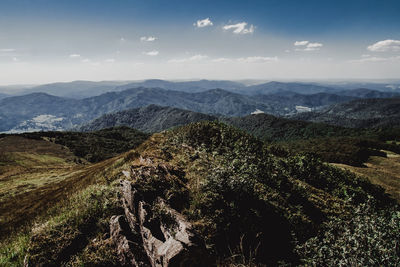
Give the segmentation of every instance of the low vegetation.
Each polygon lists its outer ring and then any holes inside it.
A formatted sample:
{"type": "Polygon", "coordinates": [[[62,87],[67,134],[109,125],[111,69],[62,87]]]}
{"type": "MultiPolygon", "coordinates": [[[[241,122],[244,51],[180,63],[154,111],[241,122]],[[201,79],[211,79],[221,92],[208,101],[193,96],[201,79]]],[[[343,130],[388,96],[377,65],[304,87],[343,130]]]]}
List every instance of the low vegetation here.
{"type": "Polygon", "coordinates": [[[49,140],[67,147],[78,157],[83,158],[90,162],[98,162],[115,156],[138,146],[149,137],[149,135],[128,127],[122,127],[109,128],[97,131],[80,133],[82,132],[46,132],[26,133],[22,134],[23,137],[35,139],[41,139],[46,138],[49,140]]]}
{"type": "MultiPolygon", "coordinates": [[[[219,122],[202,122],[187,125],[154,135],[135,149],[114,158],[86,167],[84,173],[87,178],[79,191],[69,195],[68,199],[52,208],[31,228],[9,240],[3,241],[0,262],[5,265],[18,266],[25,259],[34,265],[67,266],[119,266],[118,257],[109,238],[108,223],[111,215],[121,214],[116,181],[122,170],[141,167],[145,171],[152,166],[161,172],[167,170],[168,176],[150,172],[146,179],[133,179],[138,194],[149,204],[160,196],[174,209],[187,217],[205,243],[209,257],[217,265],[223,266],[330,265],[377,265],[394,266],[400,261],[399,248],[399,206],[381,187],[371,184],[369,180],[321,161],[321,157],[312,153],[299,154],[280,145],[264,142],[243,131],[219,122]]],[[[153,210],[155,215],[168,218],[168,214],[160,210],[153,210]]]]}

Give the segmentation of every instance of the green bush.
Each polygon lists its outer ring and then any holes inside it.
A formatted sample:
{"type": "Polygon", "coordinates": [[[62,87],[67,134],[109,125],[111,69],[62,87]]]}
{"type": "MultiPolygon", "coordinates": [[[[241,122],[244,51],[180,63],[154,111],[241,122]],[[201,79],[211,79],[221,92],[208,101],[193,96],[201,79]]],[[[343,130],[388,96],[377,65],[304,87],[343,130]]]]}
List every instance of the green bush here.
{"type": "Polygon", "coordinates": [[[300,256],[303,264],[309,266],[398,266],[400,259],[400,214],[399,210],[378,211],[373,208],[375,207],[368,202],[358,205],[350,219],[345,219],[338,217],[333,218],[324,224],[323,230],[319,235],[296,247],[296,251],[300,256]]]}

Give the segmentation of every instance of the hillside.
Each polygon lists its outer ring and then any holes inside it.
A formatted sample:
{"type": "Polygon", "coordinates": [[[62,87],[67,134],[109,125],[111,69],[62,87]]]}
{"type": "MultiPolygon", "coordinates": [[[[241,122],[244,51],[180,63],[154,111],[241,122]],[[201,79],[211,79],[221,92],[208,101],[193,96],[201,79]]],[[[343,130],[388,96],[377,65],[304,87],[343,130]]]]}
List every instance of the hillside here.
{"type": "Polygon", "coordinates": [[[101,176],[102,170],[114,160],[93,165],[88,162],[97,162],[109,159],[138,146],[147,139],[148,135],[133,129],[121,127],[86,133],[66,132],[41,132],[18,135],[0,135],[0,241],[8,231],[17,230],[20,226],[29,225],[32,220],[43,213],[49,207],[66,197],[73,192],[94,182],[97,174],[101,176]]]}
{"type": "Polygon", "coordinates": [[[4,98],[9,97],[9,95],[1,93],[0,94],[0,99],[4,98]]]}
{"type": "Polygon", "coordinates": [[[191,93],[205,91],[218,88],[231,91],[236,91],[237,89],[245,87],[245,85],[241,83],[233,81],[215,80],[204,80],[206,79],[195,81],[169,81],[157,79],[149,79],[151,80],[139,81],[130,83],[117,87],[116,90],[123,90],[140,87],[153,88],[159,88],[169,90],[179,91],[191,93]]]}
{"type": "Polygon", "coordinates": [[[72,114],[77,114],[80,108],[76,100],[59,97],[54,96],[42,93],[33,93],[28,95],[11,97],[5,98],[0,100],[0,131],[6,131],[18,126],[22,127],[23,130],[27,120],[37,121],[38,129],[40,126],[46,131],[48,126],[50,128],[55,126],[54,122],[59,125],[61,122],[63,128],[70,126],[71,127],[75,121],[72,114]],[[50,119],[50,121],[42,120],[45,119],[50,119]]]}
{"type": "MultiPolygon", "coordinates": [[[[296,112],[296,106],[305,102],[296,100],[298,96],[285,97],[281,96],[248,96],[230,92],[220,89],[215,89],[197,93],[190,93],[154,88],[135,88],[117,92],[112,92],[80,100],[58,97],[42,93],[36,93],[28,95],[7,98],[0,100],[0,131],[9,131],[13,132],[47,130],[55,130],[68,129],[96,118],[105,114],[132,108],[137,108],[153,104],[178,108],[209,114],[219,114],[227,116],[240,116],[247,115],[258,109],[271,114],[282,115],[296,112]]],[[[320,101],[313,100],[312,102],[319,105],[320,101]]]]}
{"type": "MultiPolygon", "coordinates": [[[[39,132],[25,133],[17,135],[26,138],[37,140],[47,140],[66,147],[76,156],[84,159],[90,162],[98,162],[115,156],[136,147],[146,140],[150,136],[147,134],[131,128],[120,126],[122,127],[113,127],[97,131],[81,132],[73,132],[69,131],[63,132],[39,132]]],[[[9,136],[7,135],[0,135],[0,138],[9,136]]]]}
{"type": "MultiPolygon", "coordinates": [[[[366,97],[375,96],[380,97],[397,95],[386,92],[380,92],[362,89],[358,90],[347,91],[341,95],[337,95],[335,91],[327,89],[323,92],[313,93],[319,91],[313,86],[302,83],[299,90],[295,84],[284,83],[280,89],[274,93],[265,91],[254,91],[255,95],[249,92],[241,94],[239,89],[229,91],[221,89],[204,90],[199,92],[188,92],[155,88],[137,87],[124,90],[105,93],[97,96],[80,99],[75,99],[55,96],[43,93],[37,93],[0,99],[0,132],[12,132],[50,131],[71,129],[81,124],[86,123],[103,115],[128,109],[144,107],[152,104],[162,106],[167,106],[211,115],[236,116],[246,116],[257,110],[277,116],[294,116],[305,111],[315,111],[315,114],[329,113],[330,119],[312,118],[314,113],[301,115],[297,119],[311,120],[332,123],[342,120],[340,113],[340,104],[345,104],[352,100],[357,103],[359,97],[366,97]],[[335,104],[339,110],[329,110],[328,106],[335,104]],[[304,93],[293,92],[297,90],[304,93]]],[[[375,124],[377,119],[374,114],[360,114],[357,119],[371,118],[370,122],[366,121],[365,124],[375,124]]],[[[354,117],[349,116],[347,124],[342,126],[358,127],[357,121],[353,126],[354,117]]],[[[228,82],[201,81],[194,84],[205,83],[210,86],[228,82]]],[[[151,84],[165,83],[165,81],[152,80],[147,82],[151,84]]],[[[346,110],[346,105],[342,109],[346,110]]]]}
{"type": "Polygon", "coordinates": [[[360,132],[356,130],[340,127],[332,126],[321,123],[315,123],[303,121],[282,118],[266,114],[255,114],[242,117],[220,118],[222,122],[232,125],[249,133],[265,141],[285,141],[301,139],[308,139],[333,136],[347,136],[358,135],[360,132]]]}
{"type": "Polygon", "coordinates": [[[400,97],[400,92],[392,91],[383,91],[373,90],[364,88],[360,88],[358,89],[346,90],[340,91],[336,94],[344,96],[350,96],[362,98],[387,98],[400,97]]]}
{"type": "Polygon", "coordinates": [[[346,103],[335,104],[331,106],[321,110],[313,112],[294,115],[292,118],[316,122],[321,122],[334,125],[346,127],[363,128],[390,127],[400,127],[400,98],[384,98],[380,99],[370,99],[356,100],[346,103]]]}
{"type": "Polygon", "coordinates": [[[399,129],[374,129],[368,130],[339,127],[326,124],[285,119],[265,114],[256,114],[243,117],[216,117],[174,108],[151,105],[144,108],[134,109],[105,115],[81,127],[81,131],[91,131],[119,125],[123,125],[136,128],[146,132],[159,132],[174,127],[200,121],[220,121],[240,129],[268,143],[276,151],[283,149],[291,153],[312,153],[326,162],[344,163],[355,166],[362,166],[370,157],[377,155],[382,156],[386,154],[378,151],[383,149],[399,153],[400,147],[384,142],[398,138],[399,129]]]}
{"type": "Polygon", "coordinates": [[[398,243],[399,228],[398,207],[380,188],[359,177],[323,163],[309,156],[296,156],[280,157],[269,150],[258,140],[234,128],[218,123],[202,122],[181,127],[153,136],[135,150],[91,167],[94,173],[86,173],[85,185],[60,206],[57,206],[30,231],[16,239],[3,243],[1,263],[17,264],[25,259],[30,265],[117,266],[135,262],[145,266],[157,260],[203,266],[218,264],[232,266],[239,264],[250,265],[302,264],[337,265],[343,258],[348,262],[356,261],[363,264],[391,265],[400,259],[395,250],[398,243]],[[355,240],[360,241],[354,250],[342,250],[355,240]],[[173,245],[175,254],[168,254],[173,245]],[[121,184],[113,182],[123,177],[121,184]]]}
{"type": "Polygon", "coordinates": [[[208,121],[216,120],[218,118],[213,116],[175,108],[158,106],[154,105],[150,105],[142,108],[131,109],[104,115],[84,125],[79,128],[80,131],[92,131],[119,126],[127,126],[147,133],[159,132],[170,128],[187,124],[194,122],[203,121],[207,120],[208,121]]]}
{"type": "Polygon", "coordinates": [[[43,140],[35,140],[24,138],[20,136],[7,136],[0,139],[0,238],[1,239],[12,229],[17,229],[21,225],[29,223],[29,219],[36,216],[45,210],[54,199],[59,199],[67,193],[60,190],[59,184],[68,180],[72,176],[81,174],[82,169],[85,167],[85,161],[78,158],[68,149],[62,146],[43,140]]]}
{"type": "Polygon", "coordinates": [[[309,95],[307,94],[326,93],[334,93],[335,89],[331,87],[317,85],[313,84],[299,83],[289,83],[277,82],[274,81],[266,83],[249,86],[245,88],[240,90],[240,92],[251,95],[257,95],[262,94],[266,95],[269,94],[273,94],[288,91],[300,94],[304,94],[309,95]]]}

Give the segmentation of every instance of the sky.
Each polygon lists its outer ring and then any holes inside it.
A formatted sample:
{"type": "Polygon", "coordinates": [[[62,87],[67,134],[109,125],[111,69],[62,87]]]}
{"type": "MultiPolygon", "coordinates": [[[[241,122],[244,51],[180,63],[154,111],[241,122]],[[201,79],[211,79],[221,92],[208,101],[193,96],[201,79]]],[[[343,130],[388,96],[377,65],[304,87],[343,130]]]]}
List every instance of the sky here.
{"type": "Polygon", "coordinates": [[[135,80],[155,78],[166,79],[259,79],[273,80],[370,79],[400,79],[400,1],[396,0],[262,0],[212,0],[182,1],[168,0],[0,0],[0,85],[13,84],[34,84],[61,81],[84,80],[135,80]]]}

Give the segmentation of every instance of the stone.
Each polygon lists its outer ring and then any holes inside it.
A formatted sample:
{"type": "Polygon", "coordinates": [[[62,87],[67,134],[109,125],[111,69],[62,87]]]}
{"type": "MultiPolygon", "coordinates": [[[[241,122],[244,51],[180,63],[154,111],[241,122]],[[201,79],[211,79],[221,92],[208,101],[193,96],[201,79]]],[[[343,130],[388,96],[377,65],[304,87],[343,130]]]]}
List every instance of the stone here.
{"type": "Polygon", "coordinates": [[[136,242],[131,239],[136,239],[129,226],[123,215],[118,216],[112,216],[110,220],[110,236],[117,250],[117,251],[121,265],[126,266],[130,266],[141,267],[150,266],[148,261],[147,256],[144,252],[141,244],[136,242]]]}

